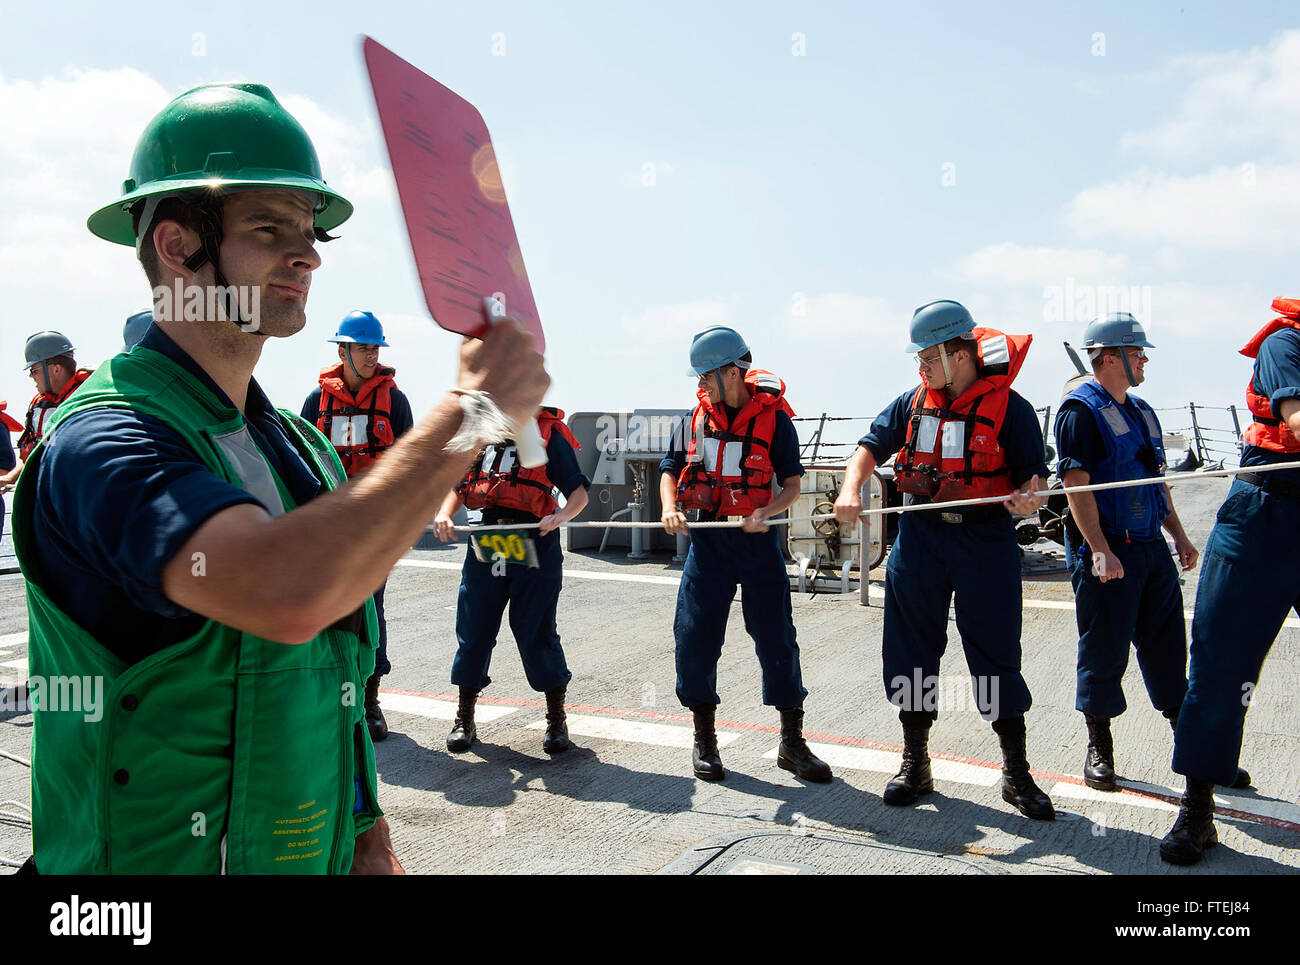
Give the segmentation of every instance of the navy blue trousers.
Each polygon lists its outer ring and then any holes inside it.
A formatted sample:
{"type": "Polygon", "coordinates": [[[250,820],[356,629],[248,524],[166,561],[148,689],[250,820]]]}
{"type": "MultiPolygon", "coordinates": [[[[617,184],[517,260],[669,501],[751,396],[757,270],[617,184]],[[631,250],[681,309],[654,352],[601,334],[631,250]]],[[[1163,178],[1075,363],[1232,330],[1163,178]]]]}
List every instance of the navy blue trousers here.
{"type": "Polygon", "coordinates": [[[1235,780],[1246,712],[1266,656],[1291,609],[1300,613],[1300,557],[1295,546],[1300,527],[1300,499],[1265,492],[1255,486],[1237,479],[1220,509],[1202,560],[1191,638],[1189,684],[1175,736],[1173,770],[1186,776],[1227,786],[1235,780]]]}
{"type": "Polygon", "coordinates": [[[693,530],[677,599],[674,625],[677,699],[686,707],[718,705],[717,664],[721,654],[730,609],[738,584],[742,592],[742,609],[746,630],[753,640],[762,672],[762,703],[780,708],[802,706],[807,693],[802,684],[798,649],[792,615],[789,582],[776,528],[763,533],[746,533],[737,529],[693,530]]]}
{"type": "Polygon", "coordinates": [[[884,682],[888,699],[903,711],[938,713],[930,696],[936,692],[941,658],[946,650],[949,606],[955,596],[955,618],[972,681],[976,707],[985,719],[994,721],[1023,715],[1031,707],[1031,696],[1021,672],[1021,554],[1010,518],[959,524],[942,523],[935,511],[901,514],[898,535],[888,557],[883,630],[884,682]]]}
{"type": "Polygon", "coordinates": [[[1186,677],[1187,646],[1182,594],[1175,563],[1163,539],[1127,542],[1122,535],[1107,534],[1107,543],[1123,565],[1124,578],[1103,583],[1092,573],[1093,555],[1086,543],[1076,548],[1067,541],[1071,580],[1076,599],[1076,623],[1079,632],[1076,695],[1076,709],[1089,715],[1114,719],[1127,709],[1121,681],[1128,665],[1130,643],[1134,646],[1142,676],[1153,706],[1161,712],[1175,710],[1181,705],[1187,688],[1186,677]]]}
{"type": "Polygon", "coordinates": [[[382,676],[391,672],[391,666],[387,654],[387,638],[386,621],[384,611],[384,594],[386,587],[386,581],[373,596],[377,612],[379,635],[379,640],[376,658],[375,674],[382,676]]]}
{"type": "Polygon", "coordinates": [[[506,563],[504,575],[493,575],[493,564],[478,561],[471,547],[467,552],[458,599],[456,629],[458,648],[451,669],[451,684],[483,690],[490,684],[489,666],[504,612],[509,605],[509,621],[530,687],[540,693],[566,686],[571,678],[557,632],[556,611],[562,583],[562,557],[558,531],[537,540],[538,568],[506,563]]]}

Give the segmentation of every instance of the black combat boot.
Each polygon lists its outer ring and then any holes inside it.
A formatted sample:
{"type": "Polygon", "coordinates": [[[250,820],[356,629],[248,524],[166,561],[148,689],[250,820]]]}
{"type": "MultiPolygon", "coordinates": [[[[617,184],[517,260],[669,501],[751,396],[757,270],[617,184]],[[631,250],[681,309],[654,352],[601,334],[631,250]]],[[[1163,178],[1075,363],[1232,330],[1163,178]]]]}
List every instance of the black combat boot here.
{"type": "Polygon", "coordinates": [[[1114,767],[1114,756],[1110,719],[1084,714],[1088,732],[1088,748],[1083,773],[1085,786],[1104,791],[1117,791],[1114,767]]]}
{"type": "Polygon", "coordinates": [[[475,703],[478,693],[477,689],[461,686],[459,690],[459,704],[453,727],[446,740],[447,750],[458,753],[469,750],[476,738],[476,728],[474,718],[475,703]]]}
{"type": "Polygon", "coordinates": [[[694,743],[692,757],[694,773],[697,778],[708,781],[720,781],[726,776],[719,756],[715,726],[715,706],[700,706],[691,708],[694,718],[694,743]]]}
{"type": "Polygon", "coordinates": [[[557,754],[568,750],[571,745],[567,730],[565,706],[566,687],[560,687],[545,692],[547,706],[546,719],[547,725],[543,745],[544,753],[557,754]]]}
{"type": "Polygon", "coordinates": [[[1036,820],[1053,820],[1055,815],[1053,807],[1047,795],[1037,787],[1030,774],[1026,751],[1026,728],[1023,716],[993,721],[993,727],[1000,739],[1004,760],[1002,775],[1002,798],[1014,806],[1026,816],[1036,820]]]}
{"type": "Polygon", "coordinates": [[[883,801],[890,805],[902,806],[914,804],[920,796],[933,792],[933,783],[927,745],[931,722],[927,720],[923,723],[904,722],[903,726],[904,744],[901,770],[889,782],[883,794],[883,801]]]}
{"type": "Polygon", "coordinates": [[[812,753],[802,735],[802,728],[804,712],[802,707],[779,708],[781,723],[781,736],[777,759],[778,766],[794,773],[800,779],[816,783],[828,783],[833,779],[830,767],[812,753]]]}
{"type": "MultiPolygon", "coordinates": [[[[1228,785],[1231,789],[1245,789],[1250,787],[1252,782],[1250,774],[1244,768],[1238,767],[1236,777],[1232,784],[1228,785]]],[[[1169,721],[1174,732],[1176,733],[1179,716],[1181,710],[1181,706],[1172,710],[1163,711],[1162,713],[1169,721]]]]}
{"type": "Polygon", "coordinates": [[[1202,858],[1204,850],[1217,844],[1217,833],[1213,821],[1214,806],[1213,793],[1214,784],[1188,777],[1178,816],[1171,831],[1165,836],[1160,845],[1161,857],[1165,862],[1180,865],[1190,865],[1198,863],[1202,858]]]}
{"type": "Polygon", "coordinates": [[[364,696],[364,713],[368,731],[372,742],[378,742],[384,740],[388,735],[389,731],[379,703],[378,690],[381,677],[377,674],[372,674],[366,684],[364,696]]]}

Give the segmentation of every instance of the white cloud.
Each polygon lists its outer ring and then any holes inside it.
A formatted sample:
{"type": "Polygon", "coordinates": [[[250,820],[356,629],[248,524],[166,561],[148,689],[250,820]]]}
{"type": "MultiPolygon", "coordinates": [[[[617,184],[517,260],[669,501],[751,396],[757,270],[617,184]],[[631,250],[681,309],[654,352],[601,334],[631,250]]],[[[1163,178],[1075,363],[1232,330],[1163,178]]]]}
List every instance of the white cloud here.
{"type": "Polygon", "coordinates": [[[956,265],[956,274],[963,281],[980,284],[1039,286],[1063,284],[1064,279],[1070,278],[1088,281],[1107,281],[1125,273],[1128,262],[1124,255],[1108,253],[1094,248],[1078,249],[1020,245],[1012,242],[1003,242],[986,246],[961,258],[956,265]]]}
{"type": "Polygon", "coordinates": [[[1263,251],[1272,253],[1294,244],[1295,224],[1300,214],[1300,164],[1273,164],[1254,167],[1218,167],[1202,174],[1179,176],[1144,170],[1081,191],[1066,205],[1067,224],[1082,239],[1117,238],[1140,243],[1164,243],[1191,250],[1227,249],[1242,252],[1263,251]]]}
{"type": "Polygon", "coordinates": [[[1220,158],[1226,150],[1238,158],[1245,152],[1275,152],[1294,157],[1300,147],[1300,128],[1291,122],[1300,112],[1300,30],[1279,31],[1265,46],[1219,54],[1183,56],[1172,61],[1170,67],[1192,77],[1177,115],[1150,131],[1126,133],[1120,145],[1132,153],[1157,154],[1180,160],[1201,154],[1220,158]]]}
{"type": "Polygon", "coordinates": [[[348,198],[355,206],[364,201],[396,202],[396,190],[391,171],[386,164],[374,163],[374,148],[382,144],[382,136],[376,121],[369,116],[359,125],[355,119],[331,113],[310,98],[289,93],[282,95],[276,94],[283,105],[303,126],[308,133],[317,152],[323,175],[327,183],[348,198]]]}

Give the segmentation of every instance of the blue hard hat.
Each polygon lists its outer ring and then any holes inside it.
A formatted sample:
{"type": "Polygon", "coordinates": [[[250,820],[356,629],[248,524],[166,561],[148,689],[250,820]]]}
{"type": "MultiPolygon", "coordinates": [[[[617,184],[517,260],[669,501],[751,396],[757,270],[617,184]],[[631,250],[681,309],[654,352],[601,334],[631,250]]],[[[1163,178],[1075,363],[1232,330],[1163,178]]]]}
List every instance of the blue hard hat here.
{"type": "Polygon", "coordinates": [[[1086,349],[1096,349],[1108,347],[1134,347],[1155,348],[1148,340],[1144,328],[1132,314],[1127,312],[1114,312],[1099,316],[1090,322],[1084,332],[1082,346],[1086,349]]]}
{"type": "Polygon", "coordinates": [[[129,316],[126,320],[123,331],[124,346],[122,351],[127,352],[141,341],[153,321],[153,314],[151,310],[147,310],[129,316]]]}
{"type": "Polygon", "coordinates": [[[952,338],[968,335],[976,327],[972,316],[964,306],[953,300],[940,299],[926,303],[916,309],[910,323],[909,332],[911,340],[905,351],[914,353],[944,342],[952,338]]]}
{"type": "Polygon", "coordinates": [[[714,326],[698,334],[693,339],[690,351],[691,374],[697,377],[702,376],[726,365],[734,363],[751,351],[740,334],[733,329],[721,326],[714,326]]]}
{"type": "Polygon", "coordinates": [[[45,331],[34,334],[27,339],[25,346],[25,360],[24,371],[28,370],[35,364],[53,359],[63,355],[74,355],[74,348],[69,339],[61,333],[54,331],[45,331]]]}
{"type": "Polygon", "coordinates": [[[364,311],[354,311],[347,315],[341,322],[335,335],[326,341],[334,343],[349,343],[375,345],[387,347],[381,323],[372,313],[364,311]]]}

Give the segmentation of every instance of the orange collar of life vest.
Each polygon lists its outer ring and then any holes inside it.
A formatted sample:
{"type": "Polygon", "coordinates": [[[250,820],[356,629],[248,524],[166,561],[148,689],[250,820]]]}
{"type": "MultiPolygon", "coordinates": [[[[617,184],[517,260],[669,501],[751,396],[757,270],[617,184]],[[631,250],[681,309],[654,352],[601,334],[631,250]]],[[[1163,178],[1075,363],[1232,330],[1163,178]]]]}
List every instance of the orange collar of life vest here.
{"type": "MultiPolygon", "coordinates": [[[[750,397],[738,411],[735,420],[738,425],[746,422],[764,408],[773,407],[793,418],[795,414],[785,398],[785,383],[769,371],[757,369],[749,369],[743,382],[750,391],[750,397]]],[[[727,418],[724,403],[716,406],[709,402],[707,390],[702,387],[696,390],[700,405],[719,429],[729,429],[731,420],[727,418]]]]}
{"type": "Polygon", "coordinates": [[[926,397],[930,407],[958,412],[964,411],[977,398],[990,392],[1009,389],[1023,365],[1033,339],[1033,335],[1011,335],[991,328],[977,327],[971,331],[977,344],[977,379],[956,399],[949,400],[943,386],[937,388],[926,383],[926,397]]]}
{"type": "Polygon", "coordinates": [[[347,404],[356,404],[362,399],[377,391],[386,382],[394,384],[395,368],[383,366],[378,367],[375,374],[362,384],[354,397],[343,377],[343,362],[341,361],[321,369],[319,380],[321,388],[347,404]]]}
{"type": "Polygon", "coordinates": [[[1276,332],[1286,328],[1300,329],[1300,299],[1279,297],[1273,299],[1272,308],[1281,314],[1261,328],[1240,351],[1243,356],[1253,359],[1257,357],[1264,341],[1276,332]]]}

